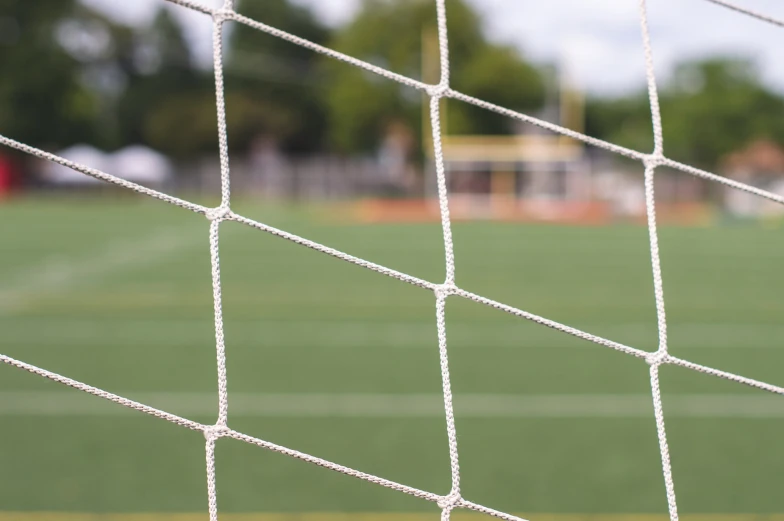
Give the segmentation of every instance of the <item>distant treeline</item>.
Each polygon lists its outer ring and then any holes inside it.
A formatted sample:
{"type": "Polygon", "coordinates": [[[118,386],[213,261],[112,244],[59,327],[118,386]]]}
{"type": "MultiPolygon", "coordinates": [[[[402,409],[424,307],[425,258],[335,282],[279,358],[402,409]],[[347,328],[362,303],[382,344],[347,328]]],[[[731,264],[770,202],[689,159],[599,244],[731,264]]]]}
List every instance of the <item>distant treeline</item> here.
{"type": "MultiPolygon", "coordinates": [[[[131,143],[146,144],[178,159],[216,151],[217,144],[213,70],[197,64],[182,28],[168,5],[162,5],[148,26],[123,26],[75,0],[0,1],[0,134],[43,148],[56,149],[82,142],[110,150],[131,143]]],[[[235,151],[246,151],[261,141],[291,153],[333,152],[352,154],[373,151],[391,136],[411,147],[411,160],[421,159],[423,95],[417,91],[247,27],[230,22],[224,47],[229,145],[235,151]]],[[[783,97],[763,84],[750,60],[716,58],[680,64],[661,92],[666,149],[670,157],[713,168],[724,155],[759,137],[784,143],[783,97]]],[[[244,15],[407,76],[438,82],[435,12],[433,2],[421,0],[363,0],[354,18],[338,28],[327,28],[310,10],[289,0],[239,0],[236,7],[244,15]]],[[[452,84],[457,90],[514,109],[538,115],[553,96],[550,65],[530,63],[518,49],[489,41],[479,15],[463,0],[448,0],[452,84]]],[[[588,98],[585,127],[589,134],[647,152],[652,146],[651,125],[646,93],[642,90],[619,98],[588,98]]],[[[445,123],[450,133],[514,133],[513,121],[472,106],[450,101],[445,123]]]]}

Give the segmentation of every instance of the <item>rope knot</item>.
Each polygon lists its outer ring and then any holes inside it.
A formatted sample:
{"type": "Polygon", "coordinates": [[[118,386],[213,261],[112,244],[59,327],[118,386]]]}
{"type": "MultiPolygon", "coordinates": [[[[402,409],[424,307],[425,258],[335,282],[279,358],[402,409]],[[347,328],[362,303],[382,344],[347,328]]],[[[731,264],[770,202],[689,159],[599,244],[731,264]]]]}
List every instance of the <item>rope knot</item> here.
{"type": "Polygon", "coordinates": [[[209,209],[205,214],[208,220],[213,221],[222,221],[231,213],[229,208],[225,206],[220,206],[215,208],[209,209]]]}
{"type": "Polygon", "coordinates": [[[211,425],[209,426],[205,426],[204,433],[205,438],[209,441],[214,441],[228,434],[229,428],[225,425],[211,425]]]}
{"type": "Polygon", "coordinates": [[[669,356],[667,352],[659,350],[655,352],[648,354],[645,359],[648,364],[652,366],[657,366],[661,365],[665,363],[669,360],[669,356]]]}
{"type": "Polygon", "coordinates": [[[443,510],[451,510],[458,506],[461,502],[462,498],[459,492],[453,491],[448,495],[443,497],[437,501],[437,505],[443,510]]]}
{"type": "Polygon", "coordinates": [[[454,284],[448,283],[443,283],[445,284],[438,285],[434,287],[434,291],[437,297],[444,298],[457,293],[458,289],[454,284]]]}
{"type": "Polygon", "coordinates": [[[648,168],[654,168],[661,165],[665,163],[665,157],[660,154],[662,153],[653,153],[653,154],[646,156],[643,161],[644,165],[648,168]]]}
{"type": "Polygon", "coordinates": [[[230,9],[224,8],[213,11],[213,17],[215,21],[222,22],[230,19],[234,16],[234,11],[230,9]]]}
{"type": "Polygon", "coordinates": [[[448,85],[440,83],[436,85],[429,85],[427,88],[427,92],[431,97],[435,97],[439,98],[444,97],[449,93],[450,89],[448,85]]]}

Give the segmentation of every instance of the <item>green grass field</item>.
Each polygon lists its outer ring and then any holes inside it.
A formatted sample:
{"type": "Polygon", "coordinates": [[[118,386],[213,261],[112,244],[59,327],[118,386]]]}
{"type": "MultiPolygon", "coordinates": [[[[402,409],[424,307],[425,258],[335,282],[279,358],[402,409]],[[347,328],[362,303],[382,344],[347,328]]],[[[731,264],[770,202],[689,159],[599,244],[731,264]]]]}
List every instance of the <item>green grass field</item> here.
{"type": "MultiPolygon", "coordinates": [[[[223,226],[221,249],[230,401],[230,425],[237,430],[429,491],[448,493],[449,467],[440,386],[433,294],[233,222],[223,226]]],[[[0,205],[0,353],[206,423],[216,419],[217,397],[207,225],[204,217],[152,201],[119,198],[106,200],[22,200],[0,205]]],[[[464,498],[505,511],[555,513],[665,513],[666,506],[645,362],[453,296],[446,307],[464,498]]],[[[203,436],[3,365],[0,375],[0,511],[139,512],[206,512],[203,436]]],[[[638,225],[595,228],[457,222],[455,229],[457,284],[466,289],[635,347],[654,350],[657,338],[646,230],[638,225]]],[[[710,228],[662,228],[661,244],[671,350],[675,356],[784,385],[784,229],[739,225],[710,228]]],[[[784,513],[784,399],[678,368],[662,368],[662,385],[679,507],[685,513],[784,513]]],[[[223,439],[217,447],[219,506],[223,512],[437,512],[435,505],[242,443],[223,439]]],[[[439,283],[445,277],[439,225],[358,225],[329,218],[330,208],[302,210],[245,202],[236,211],[363,258],[439,283]]]]}

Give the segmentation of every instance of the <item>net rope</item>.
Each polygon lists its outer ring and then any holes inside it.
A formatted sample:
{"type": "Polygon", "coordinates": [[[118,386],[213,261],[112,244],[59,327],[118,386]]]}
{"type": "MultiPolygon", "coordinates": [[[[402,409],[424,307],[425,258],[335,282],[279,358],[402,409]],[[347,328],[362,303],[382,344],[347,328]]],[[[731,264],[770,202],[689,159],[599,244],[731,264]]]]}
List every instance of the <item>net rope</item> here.
{"type": "MultiPolygon", "coordinates": [[[[616,145],[458,92],[450,88],[446,0],[435,0],[440,54],[440,82],[433,85],[403,76],[243,16],[234,10],[234,0],[225,0],[221,8],[215,9],[191,0],[166,0],[171,3],[211,16],[213,20],[214,68],[220,163],[221,201],[218,207],[210,208],[174,197],[49,153],[0,135],[0,144],[67,167],[84,174],[204,215],[208,219],[218,385],[218,416],[215,424],[203,424],[163,411],[1,354],[0,362],[192,430],[203,432],[206,442],[205,449],[209,520],[218,521],[215,445],[219,438],[233,438],[375,484],[436,503],[441,509],[441,519],[447,521],[455,508],[464,508],[510,521],[522,521],[519,517],[468,501],[461,496],[457,440],[449,367],[445,308],[447,298],[454,296],[470,300],[644,360],[649,365],[651,392],[670,520],[677,521],[678,516],[659,380],[659,368],[667,363],[784,396],[784,388],[677,358],[668,353],[667,329],[655,207],[654,178],[657,167],[667,167],[784,204],[782,196],[672,160],[664,156],[661,119],[647,17],[646,0],[639,0],[639,11],[655,149],[649,154],[616,145]],[[229,408],[221,288],[219,242],[221,224],[228,221],[237,222],[359,266],[434,292],[435,298],[436,322],[452,486],[448,495],[435,494],[366,473],[233,430],[228,426],[229,408]],[[223,75],[223,29],[228,21],[242,24],[422,91],[430,97],[429,108],[444,248],[446,278],[443,283],[433,283],[354,256],[234,213],[230,205],[230,172],[223,75]],[[455,278],[455,262],[440,123],[440,101],[446,98],[459,100],[642,162],[644,169],[645,201],[659,341],[657,351],[649,352],[606,339],[476,294],[458,287],[455,278]]],[[[722,0],[707,0],[776,25],[784,25],[781,21],[722,0]]]]}

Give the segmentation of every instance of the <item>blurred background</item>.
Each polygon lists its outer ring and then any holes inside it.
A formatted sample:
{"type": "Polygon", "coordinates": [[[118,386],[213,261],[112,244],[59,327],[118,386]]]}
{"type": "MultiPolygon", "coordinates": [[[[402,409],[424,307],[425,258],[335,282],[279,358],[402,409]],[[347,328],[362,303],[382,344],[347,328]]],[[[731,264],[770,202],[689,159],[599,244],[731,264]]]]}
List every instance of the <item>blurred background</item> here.
{"type": "MultiPolygon", "coordinates": [[[[7,355],[199,421],[213,422],[217,405],[207,225],[203,218],[14,151],[0,147],[0,351],[7,355]]],[[[222,224],[221,247],[232,428],[425,490],[448,493],[449,475],[432,294],[233,223],[222,224]]],[[[224,43],[228,134],[234,211],[366,259],[432,281],[444,280],[443,256],[427,102],[422,93],[238,24],[228,23],[224,43]]],[[[445,157],[455,237],[458,284],[463,288],[635,347],[654,351],[658,343],[646,230],[642,164],[451,99],[442,103],[445,157]]],[[[465,498],[538,519],[665,519],[666,507],[646,363],[465,301],[448,301],[447,318],[465,498]]],[[[123,178],[199,203],[217,205],[220,186],[210,17],[158,0],[0,0],[0,134],[123,178]]],[[[199,519],[206,517],[203,437],[4,366],[0,380],[0,521],[199,519]]],[[[645,153],[653,148],[637,3],[626,0],[522,2],[509,0],[446,0],[453,89],[645,153]]],[[[655,180],[671,350],[677,356],[781,385],[782,288],[784,206],[660,167],[655,180]]],[[[784,69],[780,65],[781,29],[703,1],[650,0],[650,23],[668,157],[784,196],[784,69]]],[[[719,519],[772,519],[784,509],[778,478],[784,470],[784,403],[776,397],[673,367],[662,368],[662,384],[680,510],[719,519]]],[[[436,506],[241,443],[222,439],[218,444],[219,506],[229,520],[291,517],[436,518],[436,506]]],[[[434,2],[425,0],[236,0],[240,14],[418,80],[438,82],[438,49],[434,2]]],[[[748,7],[784,18],[784,6],[772,0],[746,1],[748,7]]]]}

